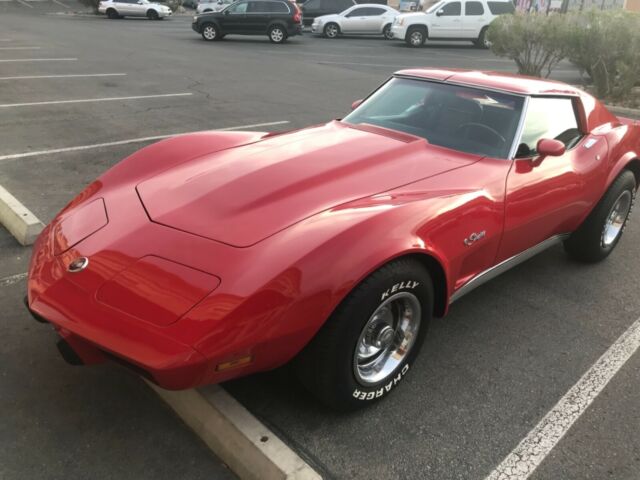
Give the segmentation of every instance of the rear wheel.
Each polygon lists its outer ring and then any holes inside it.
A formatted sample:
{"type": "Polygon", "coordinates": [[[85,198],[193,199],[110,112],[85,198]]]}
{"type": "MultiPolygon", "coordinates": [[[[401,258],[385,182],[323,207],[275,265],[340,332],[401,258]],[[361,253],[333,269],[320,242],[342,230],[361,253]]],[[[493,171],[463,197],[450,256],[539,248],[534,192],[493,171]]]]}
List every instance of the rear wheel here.
{"type": "Polygon", "coordinates": [[[404,377],[418,353],[425,336],[432,315],[433,301],[433,288],[430,276],[420,263],[409,259],[400,259],[386,265],[372,274],[353,290],[336,310],[315,337],[296,360],[296,369],[301,382],[324,403],[336,409],[345,410],[360,408],[387,395],[404,377]]]}
{"type": "Polygon", "coordinates": [[[478,48],[486,49],[490,48],[490,42],[487,40],[486,35],[487,31],[487,27],[484,27],[481,31],[477,39],[473,41],[474,45],[478,48]]]}
{"type": "Polygon", "coordinates": [[[201,34],[204,40],[209,41],[219,40],[219,34],[218,29],[216,25],[212,23],[208,23],[203,25],[202,29],[201,34]]]}
{"type": "Polygon", "coordinates": [[[340,30],[339,26],[335,23],[328,23],[324,28],[323,33],[326,38],[336,38],[340,34],[340,30]]]}
{"type": "Polygon", "coordinates": [[[626,170],[615,180],[595,208],[579,228],[564,243],[565,250],[571,257],[584,262],[596,262],[604,259],[611,253],[619,241],[626,226],[635,199],[636,187],[636,181],[633,173],[626,170]]]}
{"type": "Polygon", "coordinates": [[[120,16],[116,10],[111,8],[106,11],[106,14],[109,19],[116,19],[120,18],[120,16]]]}
{"type": "Polygon", "coordinates": [[[427,33],[426,35],[426,30],[422,28],[418,28],[414,27],[409,29],[405,37],[405,41],[409,46],[414,47],[419,47],[423,46],[426,39],[427,33]]]}
{"type": "Polygon", "coordinates": [[[151,20],[157,20],[159,19],[159,15],[157,11],[151,9],[147,11],[147,18],[151,20]]]}
{"type": "Polygon", "coordinates": [[[383,29],[383,34],[384,38],[388,40],[393,38],[393,35],[391,31],[391,24],[387,24],[383,29]]]}
{"type": "Polygon", "coordinates": [[[272,43],[279,44],[285,42],[287,38],[287,33],[283,26],[279,25],[273,25],[269,30],[268,34],[269,38],[272,43]]]}

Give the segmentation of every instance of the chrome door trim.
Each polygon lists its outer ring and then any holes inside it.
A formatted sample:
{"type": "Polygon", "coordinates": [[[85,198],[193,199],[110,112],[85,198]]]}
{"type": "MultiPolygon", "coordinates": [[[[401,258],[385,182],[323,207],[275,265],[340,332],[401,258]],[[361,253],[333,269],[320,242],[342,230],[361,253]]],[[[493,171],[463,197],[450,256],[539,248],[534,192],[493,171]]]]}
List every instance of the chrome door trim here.
{"type": "Polygon", "coordinates": [[[475,276],[451,295],[449,305],[476,288],[512,268],[522,263],[554,245],[559,243],[568,238],[569,234],[562,234],[553,236],[530,248],[505,260],[494,266],[482,272],[475,276]]]}

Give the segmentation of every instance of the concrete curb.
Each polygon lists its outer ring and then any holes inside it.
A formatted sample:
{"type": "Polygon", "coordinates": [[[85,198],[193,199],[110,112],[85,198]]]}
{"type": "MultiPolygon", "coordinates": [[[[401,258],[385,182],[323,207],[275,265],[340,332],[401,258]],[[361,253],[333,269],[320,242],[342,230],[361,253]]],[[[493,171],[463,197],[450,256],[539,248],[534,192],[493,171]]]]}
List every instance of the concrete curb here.
{"type": "Polygon", "coordinates": [[[321,476],[254,416],[221,387],[214,385],[195,390],[179,391],[169,391],[147,382],[158,394],[178,415],[234,473],[244,480],[321,480],[321,476]]]}
{"type": "Polygon", "coordinates": [[[4,188],[0,185],[0,222],[16,239],[22,246],[32,245],[44,227],[43,223],[29,210],[4,188]]]}

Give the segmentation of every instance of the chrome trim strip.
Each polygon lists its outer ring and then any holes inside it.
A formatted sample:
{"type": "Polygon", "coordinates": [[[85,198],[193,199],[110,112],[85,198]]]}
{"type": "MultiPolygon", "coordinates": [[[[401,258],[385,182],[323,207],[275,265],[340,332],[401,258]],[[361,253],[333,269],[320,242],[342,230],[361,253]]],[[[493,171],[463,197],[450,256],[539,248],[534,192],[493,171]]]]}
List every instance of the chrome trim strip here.
{"type": "Polygon", "coordinates": [[[523,134],[525,121],[528,110],[529,102],[531,97],[526,97],[523,104],[522,108],[521,115],[517,129],[515,133],[513,143],[509,152],[508,159],[512,160],[514,159],[523,134]]]}
{"type": "Polygon", "coordinates": [[[566,239],[570,234],[560,234],[549,238],[538,244],[518,254],[511,257],[488,269],[478,274],[453,293],[449,301],[449,305],[474,289],[514,267],[522,263],[554,245],[566,239]]]}

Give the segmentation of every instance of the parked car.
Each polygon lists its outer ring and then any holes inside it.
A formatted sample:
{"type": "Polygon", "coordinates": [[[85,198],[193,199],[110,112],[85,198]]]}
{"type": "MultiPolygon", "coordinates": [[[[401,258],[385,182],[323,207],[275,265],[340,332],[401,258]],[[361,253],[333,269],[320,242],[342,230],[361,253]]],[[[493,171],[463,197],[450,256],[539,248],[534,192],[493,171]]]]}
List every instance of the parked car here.
{"type": "Polygon", "coordinates": [[[356,4],[355,0],[309,0],[301,5],[303,20],[303,25],[307,26],[311,26],[315,18],[321,16],[339,13],[356,4]]]}
{"type": "Polygon", "coordinates": [[[216,0],[212,1],[206,0],[200,3],[199,3],[195,10],[197,14],[213,12],[221,11],[229,5],[233,3],[236,0],[216,0]]]}
{"type": "Polygon", "coordinates": [[[267,35],[272,43],[283,43],[291,36],[302,34],[301,13],[300,8],[294,3],[287,0],[240,0],[230,5],[220,12],[213,12],[195,16],[192,25],[193,30],[202,35],[203,39],[209,41],[220,40],[229,34],[256,35],[267,35]]]}
{"type": "Polygon", "coordinates": [[[382,35],[386,38],[391,39],[391,27],[394,19],[399,13],[398,11],[385,5],[375,4],[357,4],[338,14],[326,15],[320,17],[316,17],[313,22],[311,28],[312,33],[321,34],[328,38],[335,38],[342,34],[347,35],[369,35],[373,34],[382,35]]]}
{"type": "Polygon", "coordinates": [[[432,317],[445,315],[451,303],[490,279],[560,241],[570,256],[585,263],[603,260],[615,249],[624,231],[640,179],[640,122],[613,115],[593,96],[563,83],[491,72],[411,68],[397,73],[341,120],[286,133],[242,132],[205,132],[177,136],[143,148],[107,171],[62,210],[36,240],[29,268],[27,305],[37,320],[50,322],[62,337],[59,350],[69,362],[89,364],[114,359],[168,389],[185,389],[271,369],[293,360],[301,381],[324,402],[336,408],[356,408],[385,397],[401,382],[414,363],[432,317]]]}
{"type": "Polygon", "coordinates": [[[199,3],[199,1],[197,0],[183,0],[182,2],[182,6],[185,7],[189,8],[196,9],[199,3]]]}
{"type": "Polygon", "coordinates": [[[478,47],[486,49],[489,45],[486,38],[486,32],[490,23],[499,15],[515,12],[514,5],[511,0],[442,0],[432,6],[424,12],[406,13],[397,16],[391,30],[394,39],[403,40],[410,46],[415,47],[422,46],[427,39],[457,41],[471,41],[478,47]]]}
{"type": "Polygon", "coordinates": [[[157,3],[153,3],[146,0],[104,0],[99,3],[98,12],[106,14],[108,18],[113,19],[128,17],[146,17],[152,20],[162,19],[172,14],[171,10],[168,6],[157,3]]]}

